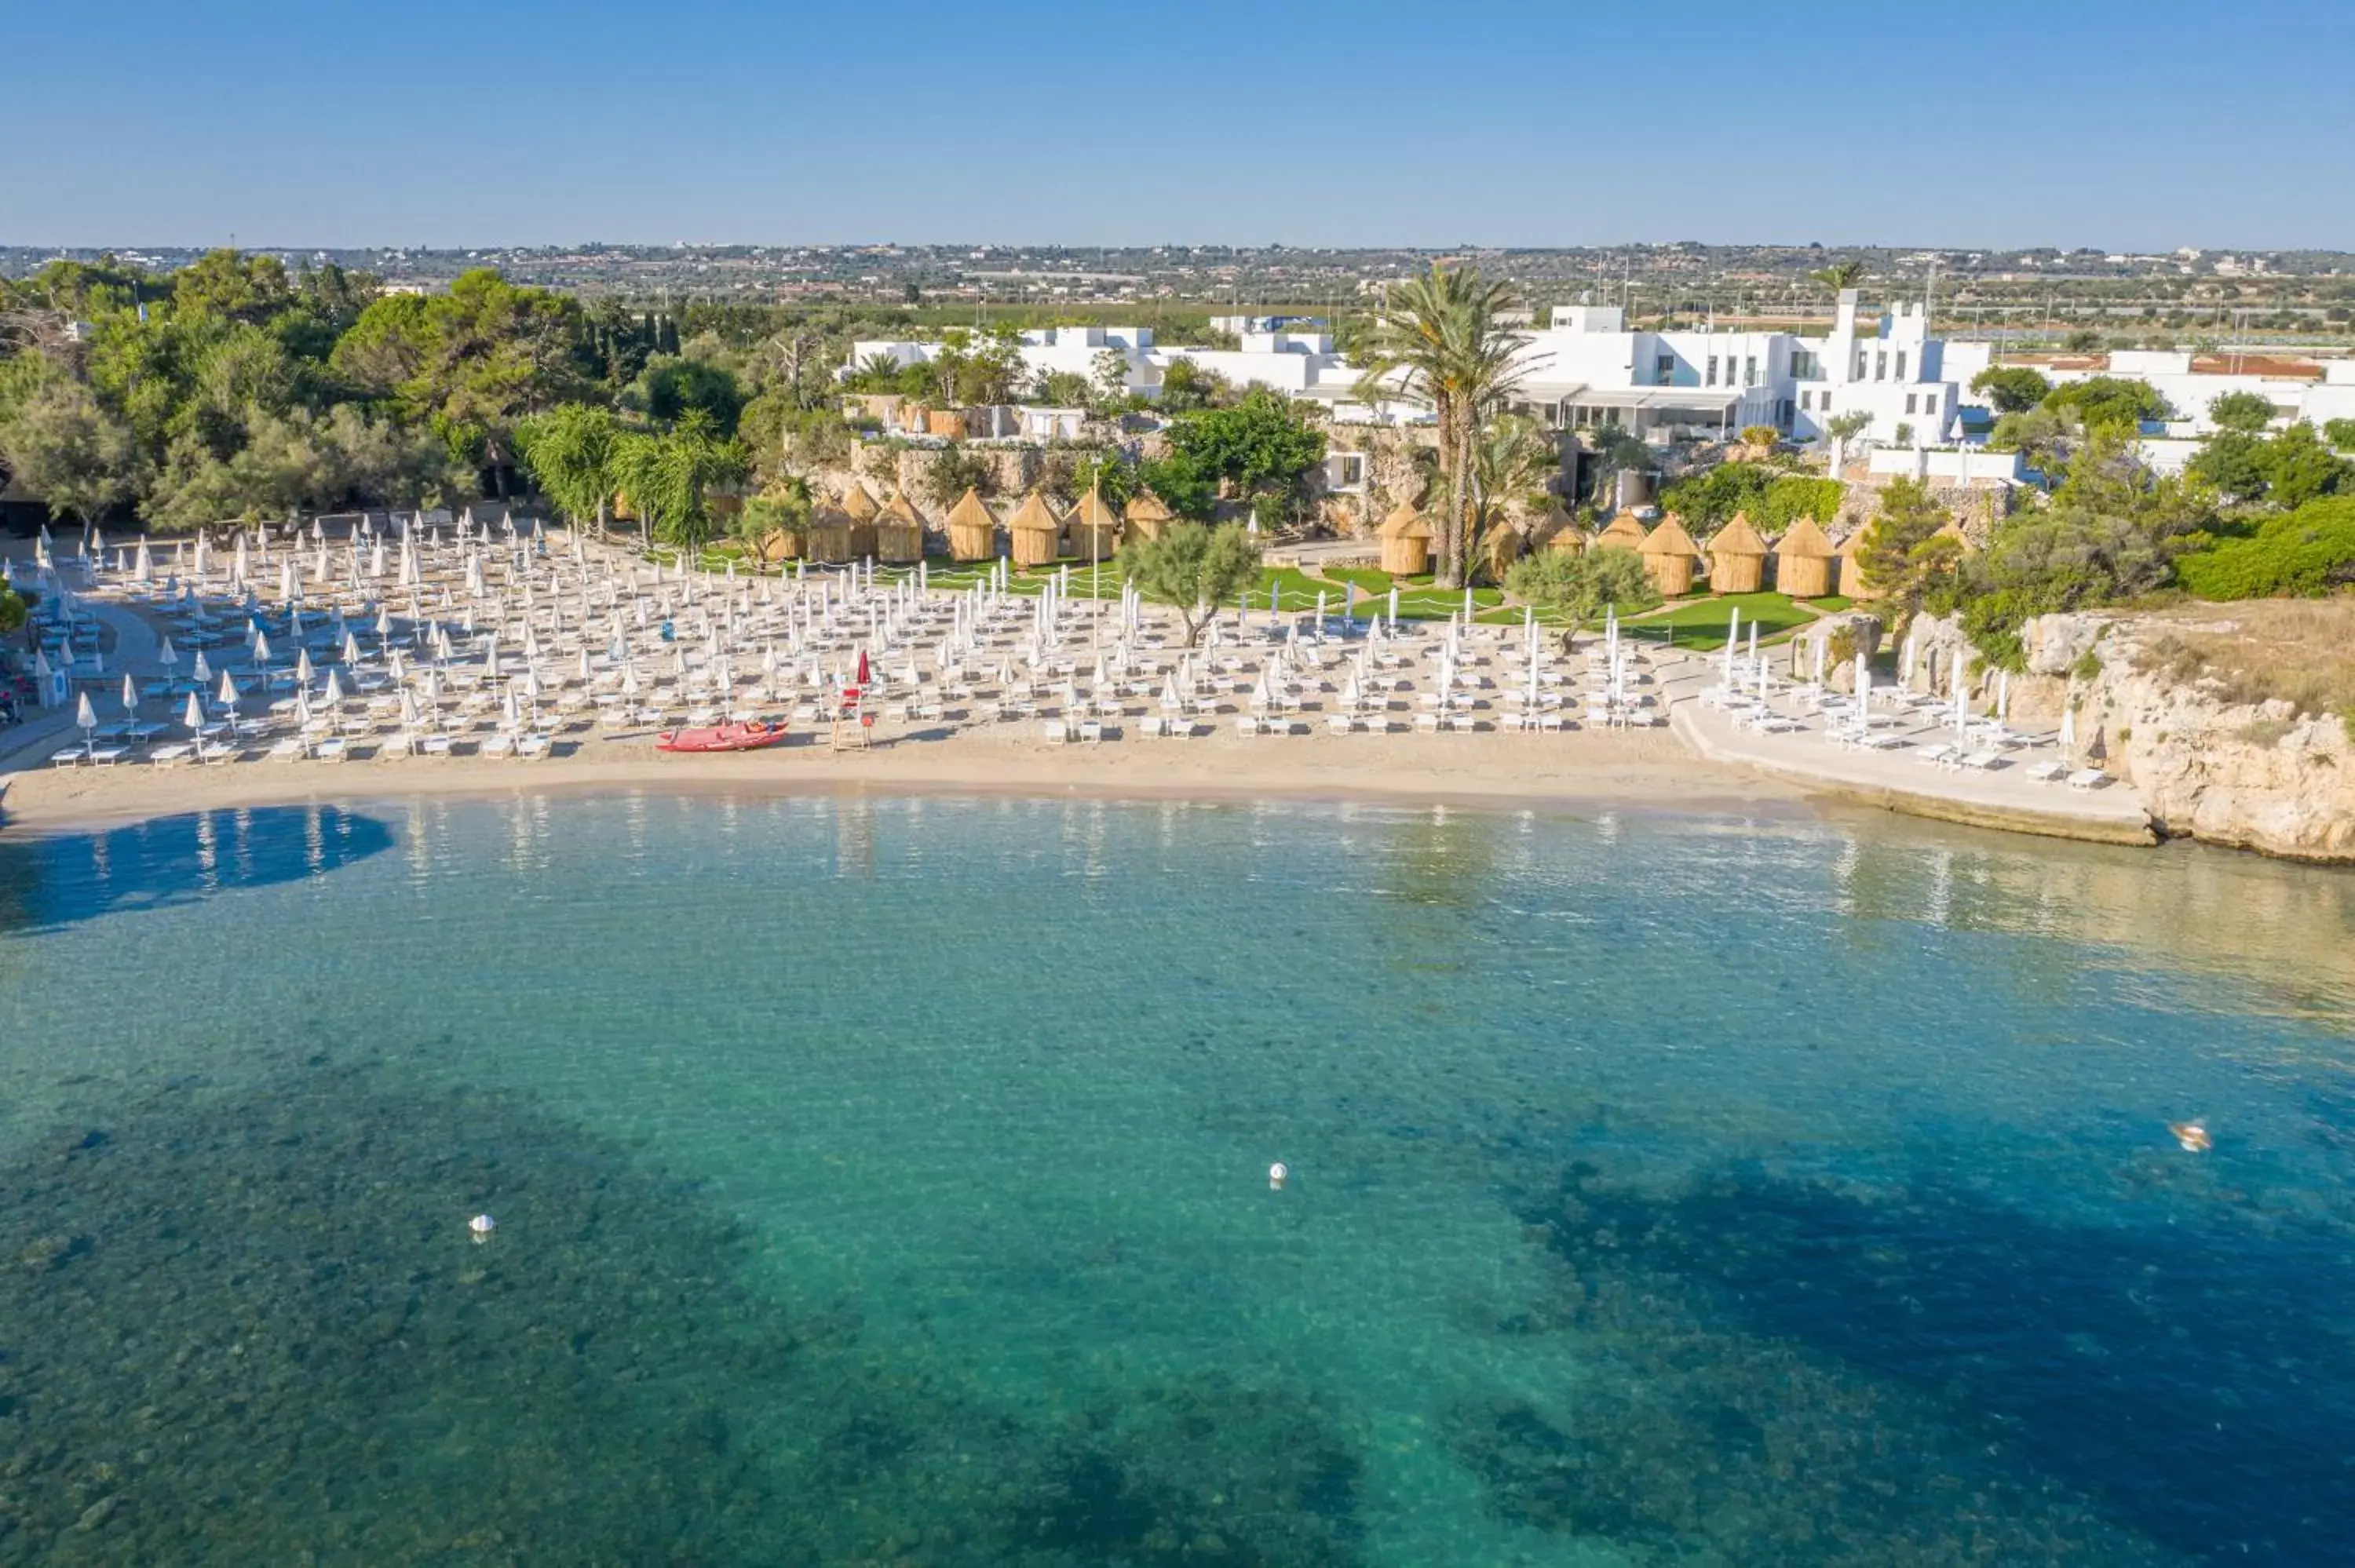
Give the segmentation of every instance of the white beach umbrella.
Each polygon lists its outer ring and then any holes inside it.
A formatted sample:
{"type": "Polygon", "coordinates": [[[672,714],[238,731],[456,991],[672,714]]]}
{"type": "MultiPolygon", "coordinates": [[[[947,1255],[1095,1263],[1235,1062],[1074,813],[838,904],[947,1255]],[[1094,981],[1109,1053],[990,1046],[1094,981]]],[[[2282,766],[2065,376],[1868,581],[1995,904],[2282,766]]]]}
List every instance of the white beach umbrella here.
{"type": "Polygon", "coordinates": [[[85,731],[87,741],[89,733],[97,727],[98,720],[90,694],[86,690],[80,694],[77,705],[75,720],[76,726],[85,731]]]}
{"type": "Polygon", "coordinates": [[[212,673],[206,653],[200,648],[195,656],[192,673],[195,681],[200,685],[209,682],[212,673]]]}
{"type": "Polygon", "coordinates": [[[229,673],[225,671],[221,674],[215,700],[225,708],[233,708],[240,699],[240,693],[229,673]]]}
{"type": "Polygon", "coordinates": [[[337,673],[331,669],[326,675],[323,691],[323,702],[331,708],[339,706],[344,700],[345,694],[337,673]]]}
{"type": "Polygon", "coordinates": [[[200,730],[205,722],[201,702],[197,693],[191,691],[187,695],[182,716],[182,724],[193,733],[200,730]]]}

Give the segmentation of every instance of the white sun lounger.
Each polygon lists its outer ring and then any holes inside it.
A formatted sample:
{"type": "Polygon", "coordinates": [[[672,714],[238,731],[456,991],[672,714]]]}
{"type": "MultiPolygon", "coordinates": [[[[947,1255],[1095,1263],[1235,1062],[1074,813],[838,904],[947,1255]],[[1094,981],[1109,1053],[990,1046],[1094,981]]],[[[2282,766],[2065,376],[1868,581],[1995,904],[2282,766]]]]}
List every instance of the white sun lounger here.
{"type": "Polygon", "coordinates": [[[2109,783],[2109,776],[2101,769],[2089,768],[2072,773],[2067,779],[2068,787],[2077,789],[2091,789],[2109,783]]]}

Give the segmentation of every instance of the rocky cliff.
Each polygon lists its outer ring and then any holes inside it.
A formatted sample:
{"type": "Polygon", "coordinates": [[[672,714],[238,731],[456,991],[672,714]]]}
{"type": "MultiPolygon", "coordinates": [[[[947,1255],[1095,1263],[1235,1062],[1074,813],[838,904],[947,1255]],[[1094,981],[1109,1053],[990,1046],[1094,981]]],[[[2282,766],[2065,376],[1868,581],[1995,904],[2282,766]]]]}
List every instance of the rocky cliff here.
{"type": "Polygon", "coordinates": [[[2355,863],[2355,743],[2347,716],[2323,708],[2311,691],[2315,655],[2275,636],[2287,607],[2234,605],[2152,616],[2059,615],[2030,620],[2024,631],[2030,677],[2013,683],[2016,710],[2058,716],[2064,705],[2075,706],[2079,753],[2134,787],[2163,832],[2306,861],[2355,863]],[[2301,698],[2266,694],[2269,688],[2302,691],[2301,698]]]}

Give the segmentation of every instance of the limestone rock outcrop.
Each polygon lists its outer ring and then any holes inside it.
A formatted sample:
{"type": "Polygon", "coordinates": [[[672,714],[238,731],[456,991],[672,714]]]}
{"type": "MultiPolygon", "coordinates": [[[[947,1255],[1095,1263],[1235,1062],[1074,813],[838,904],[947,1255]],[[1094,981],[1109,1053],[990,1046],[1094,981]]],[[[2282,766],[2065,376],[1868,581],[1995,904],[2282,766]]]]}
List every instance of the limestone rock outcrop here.
{"type": "Polygon", "coordinates": [[[2158,645],[2168,637],[2195,630],[2229,635],[2234,628],[2229,607],[2220,607],[2211,621],[2197,624],[2124,615],[2076,614],[2030,620],[2022,632],[2030,678],[2015,686],[2015,701],[2075,705],[2080,751],[2135,788],[2157,825],[2165,832],[2298,860],[2355,863],[2355,739],[2342,716],[2301,715],[2286,700],[2235,701],[2212,678],[2186,677],[2158,645]]]}

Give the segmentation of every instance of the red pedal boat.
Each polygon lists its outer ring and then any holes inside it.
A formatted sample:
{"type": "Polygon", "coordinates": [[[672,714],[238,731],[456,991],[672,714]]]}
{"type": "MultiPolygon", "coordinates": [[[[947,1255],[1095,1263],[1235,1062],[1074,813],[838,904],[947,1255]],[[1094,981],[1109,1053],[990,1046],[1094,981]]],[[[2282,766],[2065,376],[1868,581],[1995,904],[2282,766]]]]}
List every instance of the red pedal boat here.
{"type": "Polygon", "coordinates": [[[786,736],[786,725],[754,721],[694,727],[657,733],[655,745],[657,751],[678,753],[741,752],[781,745],[786,736]]]}

